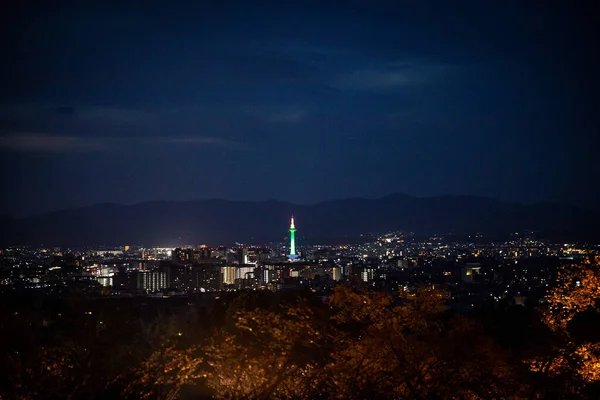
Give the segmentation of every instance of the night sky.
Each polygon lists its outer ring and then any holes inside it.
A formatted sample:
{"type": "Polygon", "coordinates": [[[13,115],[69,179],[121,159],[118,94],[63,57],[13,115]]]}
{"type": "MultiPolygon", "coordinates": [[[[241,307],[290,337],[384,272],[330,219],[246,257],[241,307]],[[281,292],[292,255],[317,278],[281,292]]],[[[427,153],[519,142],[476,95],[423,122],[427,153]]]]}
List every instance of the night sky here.
{"type": "Polygon", "coordinates": [[[523,202],[561,201],[598,209],[600,100],[598,11],[567,1],[539,9],[544,2],[510,1],[437,2],[423,1],[291,2],[206,2],[220,4],[190,5],[193,1],[140,2],[145,8],[118,2],[16,2],[2,12],[0,99],[0,212],[18,216],[102,202],[133,203],[154,200],[183,200],[211,198],[238,200],[280,199],[301,203],[356,196],[373,198],[396,192],[420,196],[443,194],[470,194],[523,202]]]}

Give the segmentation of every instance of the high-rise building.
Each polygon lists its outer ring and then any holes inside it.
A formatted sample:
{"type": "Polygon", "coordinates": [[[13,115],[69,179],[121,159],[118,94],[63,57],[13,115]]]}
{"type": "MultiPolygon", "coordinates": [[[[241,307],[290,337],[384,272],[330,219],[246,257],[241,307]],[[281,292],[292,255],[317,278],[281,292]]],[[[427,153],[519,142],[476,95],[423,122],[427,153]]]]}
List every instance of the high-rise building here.
{"type": "Polygon", "coordinates": [[[175,264],[171,266],[172,286],[177,289],[187,293],[208,292],[220,291],[222,288],[224,275],[221,269],[221,265],[213,264],[183,265],[177,265],[175,264]]]}
{"type": "Polygon", "coordinates": [[[254,271],[255,267],[253,266],[248,265],[244,266],[241,266],[236,269],[235,275],[235,279],[250,279],[254,278],[254,271]]]}
{"type": "Polygon", "coordinates": [[[238,269],[234,266],[224,266],[223,268],[222,266],[223,282],[224,284],[231,285],[235,283],[235,279],[236,269],[238,269]]]}
{"type": "Polygon", "coordinates": [[[239,265],[243,265],[248,264],[248,249],[244,248],[240,248],[239,250],[238,248],[238,263],[239,265]]]}
{"type": "Polygon", "coordinates": [[[137,287],[141,290],[150,293],[156,292],[165,289],[169,287],[169,283],[167,277],[167,273],[158,271],[139,271],[137,274],[137,287]]]}
{"type": "Polygon", "coordinates": [[[289,228],[290,236],[290,250],[288,258],[291,259],[297,259],[298,257],[296,253],[295,238],[295,234],[296,230],[294,222],[294,218],[292,215],[291,219],[290,230],[289,228]]]}
{"type": "Polygon", "coordinates": [[[215,260],[211,256],[211,249],[205,246],[201,246],[199,249],[185,248],[186,249],[179,248],[175,248],[172,252],[172,261],[178,265],[203,264],[212,264],[215,260]]]}

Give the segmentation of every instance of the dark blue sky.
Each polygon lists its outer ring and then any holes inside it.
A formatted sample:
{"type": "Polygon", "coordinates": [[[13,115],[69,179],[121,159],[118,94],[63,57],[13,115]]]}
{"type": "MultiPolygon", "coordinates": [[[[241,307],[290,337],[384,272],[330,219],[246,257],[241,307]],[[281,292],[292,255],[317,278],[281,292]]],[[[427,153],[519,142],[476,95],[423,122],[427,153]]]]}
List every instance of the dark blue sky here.
{"type": "Polygon", "coordinates": [[[3,59],[0,86],[0,178],[3,184],[0,213],[21,215],[101,202],[133,203],[151,200],[179,200],[217,197],[238,200],[282,199],[302,203],[353,196],[376,197],[397,191],[414,195],[469,194],[519,201],[562,201],[594,208],[600,203],[598,184],[599,35],[595,10],[563,1],[539,9],[540,2],[513,1],[483,2],[412,1],[298,2],[224,2],[218,5],[188,5],[196,2],[145,2],[145,7],[130,6],[124,2],[59,2],[60,6],[18,0],[1,18],[3,59]]]}

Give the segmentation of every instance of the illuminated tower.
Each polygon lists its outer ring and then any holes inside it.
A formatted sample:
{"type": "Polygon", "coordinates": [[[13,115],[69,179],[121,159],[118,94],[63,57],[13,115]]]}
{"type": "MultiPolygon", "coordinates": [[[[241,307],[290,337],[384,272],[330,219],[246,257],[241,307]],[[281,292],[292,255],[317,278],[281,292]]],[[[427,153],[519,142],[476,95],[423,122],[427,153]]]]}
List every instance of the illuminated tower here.
{"type": "Polygon", "coordinates": [[[289,259],[293,259],[297,258],[296,252],[295,239],[295,233],[296,229],[294,223],[294,218],[292,215],[291,222],[289,231],[290,233],[290,248],[289,259]]]}

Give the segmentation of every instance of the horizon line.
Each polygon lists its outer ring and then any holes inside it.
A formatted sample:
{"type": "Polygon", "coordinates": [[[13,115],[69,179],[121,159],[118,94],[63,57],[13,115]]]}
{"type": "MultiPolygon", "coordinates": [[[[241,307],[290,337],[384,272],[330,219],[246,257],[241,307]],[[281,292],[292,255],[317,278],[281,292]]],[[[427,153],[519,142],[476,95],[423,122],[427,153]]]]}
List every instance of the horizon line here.
{"type": "Polygon", "coordinates": [[[150,200],[131,203],[101,202],[84,205],[74,206],[39,212],[28,213],[20,216],[15,216],[8,213],[1,213],[0,216],[5,216],[17,220],[37,217],[74,210],[78,210],[102,206],[131,207],[148,204],[157,203],[188,203],[217,201],[235,203],[267,203],[271,202],[287,204],[293,206],[306,207],[340,201],[358,200],[371,201],[381,200],[390,197],[399,196],[416,199],[449,198],[473,198],[489,200],[502,203],[525,205],[557,204],[580,208],[586,210],[595,211],[588,207],[584,207],[565,202],[553,200],[537,201],[528,201],[504,200],[484,195],[462,194],[411,195],[401,192],[392,192],[387,194],[376,197],[366,197],[358,196],[344,197],[305,203],[295,203],[291,201],[274,199],[258,200],[234,200],[218,197],[214,197],[185,200],[150,200]]]}

